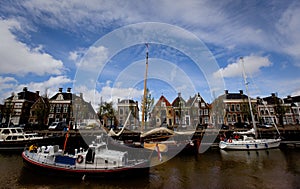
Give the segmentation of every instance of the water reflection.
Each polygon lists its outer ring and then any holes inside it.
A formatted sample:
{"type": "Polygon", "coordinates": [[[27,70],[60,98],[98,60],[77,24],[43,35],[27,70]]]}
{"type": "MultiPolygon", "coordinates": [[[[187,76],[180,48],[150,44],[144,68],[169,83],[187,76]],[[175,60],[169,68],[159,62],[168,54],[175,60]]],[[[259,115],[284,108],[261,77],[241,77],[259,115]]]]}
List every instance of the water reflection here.
{"type": "MultiPolygon", "coordinates": [[[[151,168],[148,176],[135,178],[137,177],[133,176],[128,178],[100,179],[87,179],[85,180],[53,176],[49,176],[39,172],[35,172],[23,167],[23,163],[20,154],[0,154],[0,188],[95,188],[194,188],[286,188],[299,188],[300,184],[300,150],[295,149],[289,150],[272,149],[267,151],[228,151],[210,150],[203,154],[191,155],[180,155],[160,165],[151,168]]],[[[158,161],[157,157],[153,156],[153,161],[158,161]]]]}

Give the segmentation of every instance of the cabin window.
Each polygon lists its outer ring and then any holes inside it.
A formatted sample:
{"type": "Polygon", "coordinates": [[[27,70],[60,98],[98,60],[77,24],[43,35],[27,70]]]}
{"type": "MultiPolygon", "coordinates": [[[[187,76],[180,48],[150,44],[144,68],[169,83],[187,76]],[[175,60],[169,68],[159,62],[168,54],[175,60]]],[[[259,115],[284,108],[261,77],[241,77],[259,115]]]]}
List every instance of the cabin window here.
{"type": "Polygon", "coordinates": [[[12,129],[11,131],[12,133],[16,133],[18,132],[14,129],[12,129]]]}
{"type": "Polygon", "coordinates": [[[5,129],[1,132],[4,134],[10,134],[10,130],[9,129],[5,129]]]}

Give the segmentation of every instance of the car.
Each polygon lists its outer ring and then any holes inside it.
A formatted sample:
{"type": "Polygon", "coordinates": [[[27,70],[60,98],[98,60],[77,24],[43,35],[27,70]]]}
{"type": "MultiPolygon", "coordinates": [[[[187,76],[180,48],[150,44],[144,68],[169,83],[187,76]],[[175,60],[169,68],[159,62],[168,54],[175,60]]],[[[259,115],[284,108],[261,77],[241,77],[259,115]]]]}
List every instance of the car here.
{"type": "Polygon", "coordinates": [[[235,124],[234,122],[234,127],[237,128],[246,128],[244,129],[248,128],[252,128],[251,127],[248,123],[239,122],[236,122],[235,124]]]}
{"type": "Polygon", "coordinates": [[[66,122],[55,122],[51,123],[51,124],[48,128],[48,130],[64,130],[68,127],[67,126],[66,122]]]}
{"type": "Polygon", "coordinates": [[[272,128],[274,126],[270,124],[259,124],[258,127],[261,128],[272,128]]]}
{"type": "Polygon", "coordinates": [[[219,125],[218,129],[219,128],[222,130],[229,130],[229,126],[224,124],[220,124],[222,125],[219,125]]]}
{"type": "Polygon", "coordinates": [[[77,129],[86,129],[87,124],[85,123],[78,123],[77,125],[77,129]]]}

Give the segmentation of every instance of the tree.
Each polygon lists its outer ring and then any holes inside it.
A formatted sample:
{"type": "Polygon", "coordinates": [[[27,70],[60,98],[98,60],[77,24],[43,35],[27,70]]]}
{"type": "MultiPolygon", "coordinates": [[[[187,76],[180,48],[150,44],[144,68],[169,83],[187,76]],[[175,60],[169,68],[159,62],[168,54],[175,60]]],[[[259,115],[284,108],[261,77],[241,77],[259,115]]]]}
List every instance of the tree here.
{"type": "Polygon", "coordinates": [[[142,105],[142,107],[144,110],[144,118],[143,116],[142,121],[144,121],[144,123],[147,123],[148,119],[148,115],[149,116],[154,104],[154,98],[152,97],[150,92],[148,88],[146,90],[146,100],[144,104],[143,102],[144,106],[144,108],[142,105]]]}
{"type": "Polygon", "coordinates": [[[104,102],[104,104],[101,104],[99,108],[98,115],[100,120],[102,121],[104,118],[105,116],[109,121],[110,119],[110,126],[114,125],[113,124],[114,119],[115,121],[115,114],[116,114],[114,109],[113,108],[113,102],[104,102]]]}

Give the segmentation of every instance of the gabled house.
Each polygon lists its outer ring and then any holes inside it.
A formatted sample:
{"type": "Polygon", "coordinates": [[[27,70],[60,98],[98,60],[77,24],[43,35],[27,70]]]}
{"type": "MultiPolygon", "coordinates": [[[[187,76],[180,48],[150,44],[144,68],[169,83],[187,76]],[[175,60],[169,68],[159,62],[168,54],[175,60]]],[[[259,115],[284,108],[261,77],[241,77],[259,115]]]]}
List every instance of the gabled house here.
{"type": "Polygon", "coordinates": [[[59,91],[54,96],[50,98],[49,102],[50,106],[48,121],[49,126],[52,122],[64,122],[68,123],[71,121],[72,121],[73,116],[72,103],[72,95],[71,90],[72,89],[68,88],[67,92],[62,92],[63,88],[59,88],[59,91]]]}
{"type": "Polygon", "coordinates": [[[174,115],[173,108],[169,101],[162,95],[154,106],[152,112],[151,111],[150,125],[154,127],[167,126],[173,126],[174,122],[173,124],[174,115]]]}
{"type": "Polygon", "coordinates": [[[192,97],[189,98],[187,102],[187,107],[189,108],[190,124],[194,129],[197,125],[202,125],[210,123],[210,105],[207,103],[205,101],[201,96],[199,92],[198,94],[196,94],[192,97]]]}
{"type": "Polygon", "coordinates": [[[34,92],[28,91],[27,87],[24,87],[22,92],[16,93],[18,94],[13,94],[5,100],[4,108],[4,112],[2,122],[6,123],[7,124],[11,124],[11,123],[15,125],[24,124],[28,123],[28,122],[30,115],[30,109],[31,107],[36,101],[39,97],[39,91],[34,92]]]}
{"type": "Polygon", "coordinates": [[[48,124],[51,124],[53,122],[65,122],[69,125],[70,121],[77,123],[84,122],[90,120],[98,120],[97,116],[91,104],[84,101],[82,93],[78,96],[74,94],[71,93],[71,88],[67,88],[67,92],[63,92],[61,87],[59,89],[58,93],[51,97],[49,101],[50,107],[48,120],[48,124]]]}
{"type": "Polygon", "coordinates": [[[186,105],[186,101],[181,97],[181,93],[178,93],[178,95],[174,100],[171,105],[172,105],[174,114],[173,122],[173,126],[176,128],[185,128],[188,126],[190,126],[190,120],[189,109],[186,105]]]}
{"type": "Polygon", "coordinates": [[[30,110],[29,123],[37,125],[47,125],[48,123],[48,117],[50,108],[49,99],[45,97],[39,96],[39,97],[31,107],[30,110]]]}

